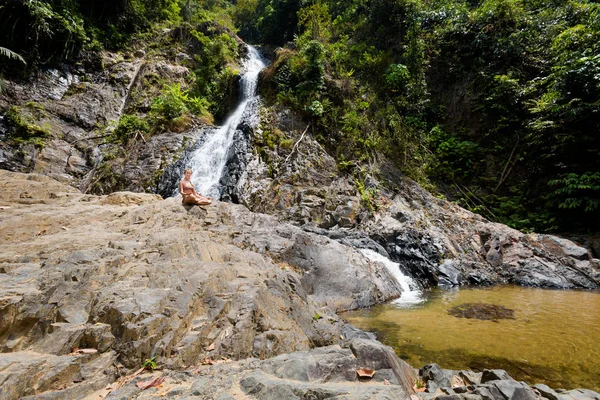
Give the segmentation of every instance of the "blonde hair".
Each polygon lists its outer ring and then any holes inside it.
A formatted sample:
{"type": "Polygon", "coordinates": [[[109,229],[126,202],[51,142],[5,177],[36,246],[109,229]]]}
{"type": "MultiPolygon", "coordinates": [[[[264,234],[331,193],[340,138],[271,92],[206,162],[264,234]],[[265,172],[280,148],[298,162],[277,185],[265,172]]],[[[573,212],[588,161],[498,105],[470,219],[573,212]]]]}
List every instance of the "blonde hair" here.
{"type": "Polygon", "coordinates": [[[188,172],[192,173],[192,170],[189,168],[187,168],[184,170],[184,174],[188,172]]]}

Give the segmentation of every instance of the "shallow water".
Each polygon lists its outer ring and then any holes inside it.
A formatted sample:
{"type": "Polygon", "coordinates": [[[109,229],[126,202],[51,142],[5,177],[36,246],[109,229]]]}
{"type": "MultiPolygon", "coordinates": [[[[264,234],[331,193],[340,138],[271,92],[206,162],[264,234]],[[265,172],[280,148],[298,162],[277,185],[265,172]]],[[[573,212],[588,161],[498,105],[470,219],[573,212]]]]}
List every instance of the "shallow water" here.
{"type": "Polygon", "coordinates": [[[374,332],[382,342],[393,347],[399,356],[416,368],[431,363],[438,363],[442,368],[481,370],[485,368],[505,369],[516,379],[530,383],[544,383],[554,388],[572,389],[582,387],[600,392],[600,293],[585,291],[557,291],[507,286],[489,288],[467,289],[448,291],[437,289],[425,294],[426,302],[410,306],[389,304],[343,314],[344,318],[361,329],[374,332]],[[514,319],[504,319],[495,321],[458,318],[448,314],[447,309],[465,303],[482,303],[495,304],[514,310],[514,319]]]}

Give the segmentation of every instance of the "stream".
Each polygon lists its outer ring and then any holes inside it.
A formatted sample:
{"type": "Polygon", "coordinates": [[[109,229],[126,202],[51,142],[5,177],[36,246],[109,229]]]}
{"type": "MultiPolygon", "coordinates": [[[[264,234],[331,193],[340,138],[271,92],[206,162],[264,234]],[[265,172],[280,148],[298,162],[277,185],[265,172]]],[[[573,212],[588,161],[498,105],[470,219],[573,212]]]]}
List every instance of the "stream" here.
{"type": "Polygon", "coordinates": [[[343,314],[344,318],[354,325],[364,330],[374,332],[382,342],[393,347],[398,355],[414,367],[418,368],[431,363],[438,363],[442,368],[460,370],[506,369],[513,378],[532,384],[544,383],[553,388],[584,388],[600,391],[600,293],[589,291],[561,291],[509,286],[499,286],[488,288],[465,288],[450,290],[435,289],[423,294],[423,302],[398,302],[343,314]],[[448,309],[467,303],[482,303],[499,305],[514,310],[514,319],[485,320],[461,318],[450,315],[448,309]]]}

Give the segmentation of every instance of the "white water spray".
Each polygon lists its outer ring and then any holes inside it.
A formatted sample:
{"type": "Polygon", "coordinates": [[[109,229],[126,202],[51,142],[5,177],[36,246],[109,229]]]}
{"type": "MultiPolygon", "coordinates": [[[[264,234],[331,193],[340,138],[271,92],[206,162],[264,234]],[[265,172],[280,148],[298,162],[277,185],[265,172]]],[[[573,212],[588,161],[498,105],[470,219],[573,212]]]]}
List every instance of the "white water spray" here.
{"type": "Polygon", "coordinates": [[[223,125],[211,134],[202,145],[191,157],[190,166],[193,172],[191,179],[198,193],[206,196],[219,197],[219,182],[225,168],[229,149],[233,143],[234,135],[249,102],[256,97],[256,88],[259,73],[267,64],[255,48],[248,45],[248,57],[244,64],[245,72],[242,76],[240,82],[241,100],[235,109],[228,117],[223,125]]]}
{"type": "Polygon", "coordinates": [[[403,274],[399,268],[399,264],[394,262],[382,255],[370,249],[361,249],[360,252],[372,261],[381,262],[390,272],[399,283],[403,290],[401,297],[393,301],[393,304],[403,307],[409,307],[413,305],[419,304],[425,301],[420,290],[418,288],[418,284],[410,277],[403,274]]]}

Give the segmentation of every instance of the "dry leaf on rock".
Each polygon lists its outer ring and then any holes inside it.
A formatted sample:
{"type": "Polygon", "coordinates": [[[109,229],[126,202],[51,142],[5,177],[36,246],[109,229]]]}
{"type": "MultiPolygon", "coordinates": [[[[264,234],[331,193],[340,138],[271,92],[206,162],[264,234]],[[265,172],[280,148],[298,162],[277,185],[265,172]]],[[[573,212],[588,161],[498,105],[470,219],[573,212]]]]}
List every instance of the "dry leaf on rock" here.
{"type": "Polygon", "coordinates": [[[357,369],[356,372],[360,379],[361,378],[371,378],[374,376],[375,372],[374,370],[367,368],[359,368],[361,369],[357,369]]]}
{"type": "Polygon", "coordinates": [[[165,379],[162,377],[158,377],[152,380],[144,381],[136,383],[137,387],[143,390],[147,389],[151,387],[159,387],[163,383],[165,379]]]}
{"type": "Polygon", "coordinates": [[[72,356],[82,354],[94,354],[98,352],[99,351],[97,349],[89,348],[80,349],[75,347],[73,348],[72,349],[72,353],[69,354],[72,355],[72,356]]]}

